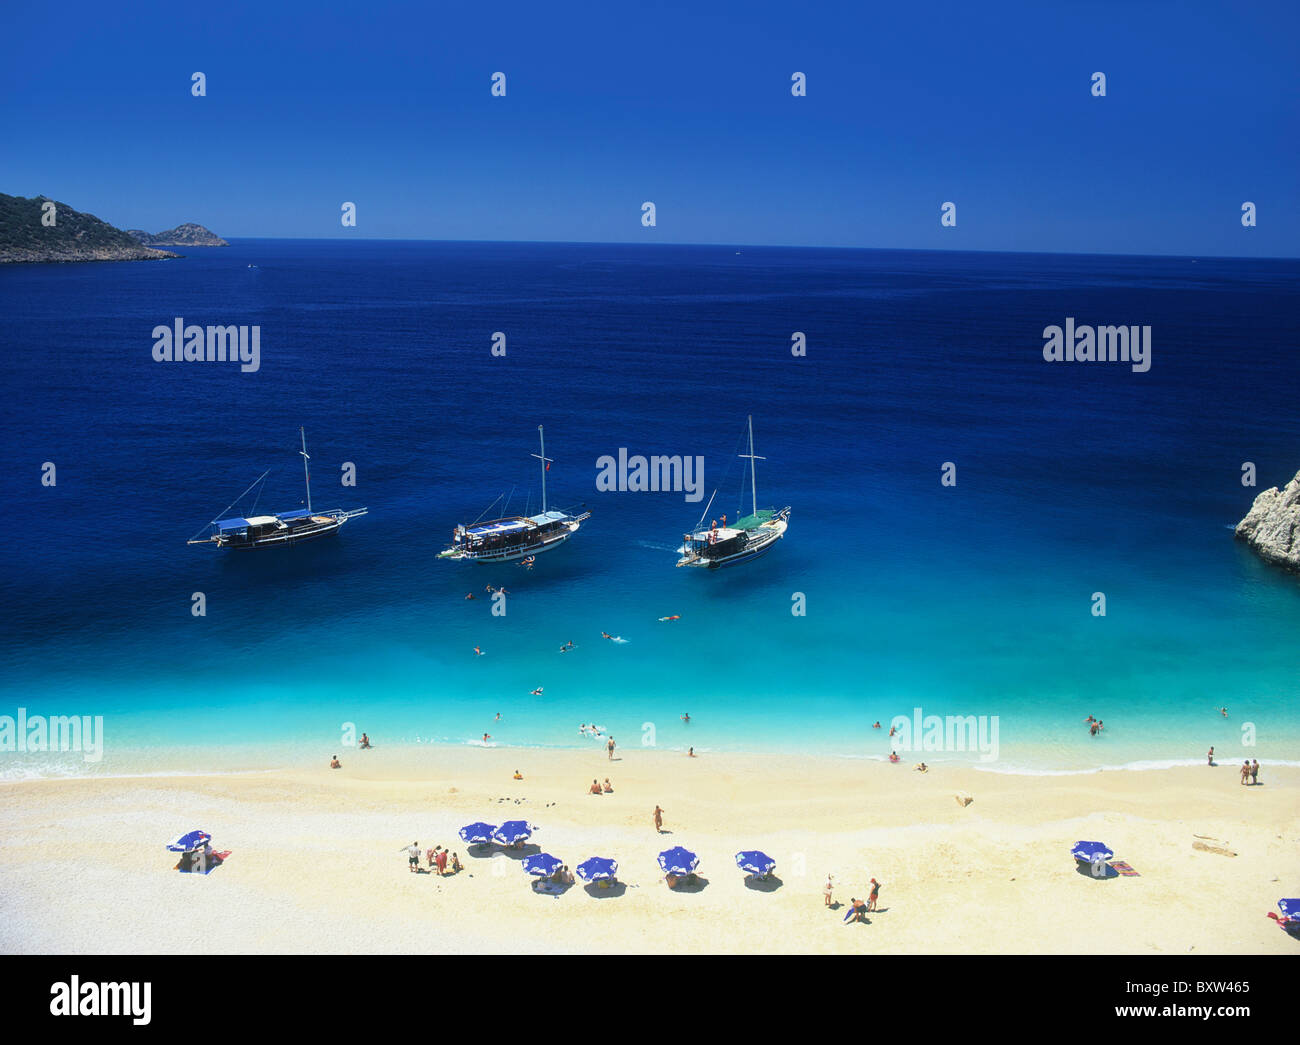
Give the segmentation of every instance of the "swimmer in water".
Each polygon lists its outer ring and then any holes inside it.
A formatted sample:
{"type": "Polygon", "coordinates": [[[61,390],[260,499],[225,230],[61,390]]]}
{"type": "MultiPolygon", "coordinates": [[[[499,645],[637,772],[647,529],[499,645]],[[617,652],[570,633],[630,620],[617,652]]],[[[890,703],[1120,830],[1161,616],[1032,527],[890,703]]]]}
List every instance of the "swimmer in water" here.
{"type": "Polygon", "coordinates": [[[499,712],[497,713],[496,713],[494,721],[499,721],[501,718],[501,713],[499,712]]]}
{"type": "Polygon", "coordinates": [[[881,724],[878,720],[873,724],[872,728],[874,729],[878,729],[882,728],[881,724]]]}
{"type": "Polygon", "coordinates": [[[473,600],[477,597],[471,592],[466,594],[464,598],[467,600],[473,600]]]}
{"type": "Polygon", "coordinates": [[[690,723],[690,717],[689,713],[685,713],[681,716],[681,720],[685,723],[690,723]]]}
{"type": "Polygon", "coordinates": [[[491,735],[485,732],[482,737],[482,742],[486,744],[489,739],[491,739],[491,735]]]}
{"type": "Polygon", "coordinates": [[[490,584],[486,586],[485,591],[490,594],[497,590],[490,584]]]}
{"type": "Polygon", "coordinates": [[[604,639],[610,639],[613,637],[609,633],[602,631],[601,634],[604,639]]]}
{"type": "Polygon", "coordinates": [[[659,618],[660,621],[670,621],[677,620],[681,619],[680,615],[672,615],[659,618]]]}
{"type": "Polygon", "coordinates": [[[542,695],[543,691],[543,687],[538,687],[531,691],[531,695],[542,695]]]}
{"type": "Polygon", "coordinates": [[[1228,712],[1225,706],[1219,709],[1222,716],[1224,717],[1228,717],[1228,712]]]}
{"type": "Polygon", "coordinates": [[[475,646],[473,650],[474,654],[479,656],[483,655],[483,652],[479,646],[475,646]]]}

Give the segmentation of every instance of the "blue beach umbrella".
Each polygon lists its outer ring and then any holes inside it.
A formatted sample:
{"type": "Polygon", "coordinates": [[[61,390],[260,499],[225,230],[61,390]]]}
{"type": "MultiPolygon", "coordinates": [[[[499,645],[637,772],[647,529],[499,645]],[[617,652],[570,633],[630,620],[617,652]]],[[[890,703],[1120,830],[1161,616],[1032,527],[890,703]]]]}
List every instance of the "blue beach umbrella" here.
{"type": "Polygon", "coordinates": [[[616,861],[608,858],[592,857],[577,865],[576,872],[584,881],[593,882],[615,878],[618,866],[616,861]]]}
{"type": "Polygon", "coordinates": [[[541,853],[526,857],[521,865],[527,874],[537,877],[551,877],[562,864],[561,860],[547,853],[541,853]]]}
{"type": "Polygon", "coordinates": [[[177,852],[190,852],[200,848],[211,839],[211,835],[201,830],[196,829],[181,835],[166,846],[168,851],[177,852]]]}
{"type": "Polygon", "coordinates": [[[1300,899],[1296,898],[1285,898],[1279,900],[1277,904],[1278,908],[1287,919],[1300,919],[1300,899]]]}
{"type": "Polygon", "coordinates": [[[766,854],[760,851],[743,851],[736,854],[736,865],[748,873],[765,876],[775,868],[776,862],[766,854]]]}
{"type": "Polygon", "coordinates": [[[681,846],[678,846],[660,853],[657,858],[660,867],[667,874],[682,876],[689,874],[698,866],[699,860],[695,854],[681,846]]]}
{"type": "Polygon", "coordinates": [[[1094,841],[1077,841],[1071,851],[1072,856],[1078,861],[1091,864],[1099,860],[1109,860],[1113,858],[1114,854],[1109,848],[1102,843],[1094,841]]]}
{"type": "Polygon", "coordinates": [[[522,820],[513,820],[504,823],[492,833],[492,838],[506,845],[511,845],[530,837],[535,829],[529,822],[522,820]]]}
{"type": "Polygon", "coordinates": [[[480,821],[461,828],[458,833],[462,840],[469,844],[485,844],[491,841],[495,826],[480,821]]]}

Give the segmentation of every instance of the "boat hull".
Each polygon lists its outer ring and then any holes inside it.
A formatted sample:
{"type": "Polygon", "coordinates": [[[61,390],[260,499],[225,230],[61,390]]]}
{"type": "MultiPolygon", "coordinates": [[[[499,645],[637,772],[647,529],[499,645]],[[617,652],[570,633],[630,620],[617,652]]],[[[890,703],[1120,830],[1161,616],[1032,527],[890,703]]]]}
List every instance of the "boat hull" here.
{"type": "Polygon", "coordinates": [[[479,551],[470,553],[459,551],[444,553],[444,557],[449,559],[482,563],[496,563],[517,561],[521,559],[557,548],[577,532],[580,524],[572,521],[562,530],[540,541],[507,548],[479,551]]]}
{"type": "Polygon", "coordinates": [[[699,567],[714,570],[741,564],[764,555],[784,536],[788,526],[787,519],[783,516],[763,526],[761,537],[750,542],[745,548],[727,556],[713,557],[686,554],[678,561],[677,566],[699,567]]]}
{"type": "Polygon", "coordinates": [[[281,534],[272,534],[249,541],[221,540],[216,541],[219,547],[225,550],[246,551],[283,547],[336,535],[346,520],[336,520],[331,523],[305,528],[300,531],[281,534]]]}

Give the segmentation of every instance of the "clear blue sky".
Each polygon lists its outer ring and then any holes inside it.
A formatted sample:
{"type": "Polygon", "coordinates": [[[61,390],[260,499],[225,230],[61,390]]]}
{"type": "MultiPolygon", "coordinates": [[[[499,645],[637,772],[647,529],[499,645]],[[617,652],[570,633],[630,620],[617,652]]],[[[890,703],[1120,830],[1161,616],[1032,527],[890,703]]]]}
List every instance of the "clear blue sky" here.
{"type": "Polygon", "coordinates": [[[0,192],[54,197],[119,225],[157,231],[191,219],[228,236],[410,238],[710,243],[1290,256],[1300,254],[1300,3],[1122,0],[876,4],[871,2],[501,3],[127,3],[4,4],[0,19],[0,192]],[[1242,229],[1239,208],[1246,199],[1258,204],[1258,228],[1242,229]],[[341,202],[358,204],[358,228],[339,226],[341,202]],[[940,205],[957,203],[957,228],[940,228],[940,205]],[[207,74],[207,98],[190,96],[192,72],[207,74]],[[807,73],[808,97],[791,97],[790,76],[807,73]],[[658,227],[642,228],[640,205],[656,203],[658,227]],[[1107,74],[1107,97],[1089,93],[1094,71],[1107,74]],[[490,76],[507,75],[507,97],[490,96],[490,76]]]}

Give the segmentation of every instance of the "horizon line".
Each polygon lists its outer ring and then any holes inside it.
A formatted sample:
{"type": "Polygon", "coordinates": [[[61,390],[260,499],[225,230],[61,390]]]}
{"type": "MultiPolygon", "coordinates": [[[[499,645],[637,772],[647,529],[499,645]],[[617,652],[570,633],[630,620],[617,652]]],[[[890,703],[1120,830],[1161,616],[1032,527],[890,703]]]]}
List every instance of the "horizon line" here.
{"type": "Polygon", "coordinates": [[[722,242],[657,242],[562,240],[425,238],[415,237],[290,236],[221,236],[229,241],[254,241],[287,242],[300,241],[386,243],[505,244],[534,245],[599,246],[604,247],[632,246],[858,251],[961,254],[1020,254],[1042,256],[1180,258],[1195,260],[1265,260],[1288,261],[1300,260],[1300,255],[1229,255],[1166,253],[1137,251],[1088,251],[970,248],[900,247],[722,242]]]}

